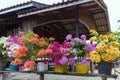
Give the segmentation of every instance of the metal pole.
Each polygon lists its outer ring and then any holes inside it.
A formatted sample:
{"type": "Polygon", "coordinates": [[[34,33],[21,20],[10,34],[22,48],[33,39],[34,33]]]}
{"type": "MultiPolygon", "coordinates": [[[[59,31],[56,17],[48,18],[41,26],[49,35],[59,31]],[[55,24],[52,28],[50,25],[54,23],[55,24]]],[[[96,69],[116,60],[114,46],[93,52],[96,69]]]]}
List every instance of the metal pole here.
{"type": "Polygon", "coordinates": [[[77,19],[75,22],[75,29],[76,37],[79,37],[79,21],[77,19]]]}

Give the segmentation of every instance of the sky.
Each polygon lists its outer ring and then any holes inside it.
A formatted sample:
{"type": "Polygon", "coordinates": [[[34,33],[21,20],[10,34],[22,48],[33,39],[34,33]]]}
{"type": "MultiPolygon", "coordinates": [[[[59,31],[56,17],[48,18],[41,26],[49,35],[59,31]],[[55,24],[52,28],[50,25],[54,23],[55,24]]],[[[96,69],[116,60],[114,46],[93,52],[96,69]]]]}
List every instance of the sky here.
{"type": "MultiPolygon", "coordinates": [[[[104,0],[104,1],[108,8],[109,19],[111,28],[112,31],[116,31],[120,24],[120,23],[116,22],[119,20],[120,20],[120,8],[119,10],[120,6],[120,0],[104,0]]],[[[0,1],[0,9],[1,9],[11,6],[25,2],[30,1],[32,0],[1,0],[0,1]]],[[[62,2],[62,0],[33,0],[34,1],[41,2],[39,3],[51,4],[59,2],[62,2]]]]}

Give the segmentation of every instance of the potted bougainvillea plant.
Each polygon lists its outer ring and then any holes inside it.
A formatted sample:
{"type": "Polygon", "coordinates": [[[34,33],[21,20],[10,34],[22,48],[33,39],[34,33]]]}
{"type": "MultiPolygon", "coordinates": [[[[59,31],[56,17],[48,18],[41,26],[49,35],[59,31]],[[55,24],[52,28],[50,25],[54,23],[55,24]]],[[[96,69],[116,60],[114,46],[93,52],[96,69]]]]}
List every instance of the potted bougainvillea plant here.
{"type": "Polygon", "coordinates": [[[120,44],[117,39],[116,37],[117,37],[115,33],[111,32],[106,34],[100,34],[94,30],[90,30],[90,34],[91,36],[90,41],[91,43],[96,42],[95,48],[89,53],[91,61],[94,62],[98,63],[98,70],[100,74],[104,74],[111,75],[112,65],[115,60],[120,56],[120,44]]]}
{"type": "Polygon", "coordinates": [[[66,37],[66,42],[71,44],[72,46],[70,50],[71,52],[75,53],[76,59],[75,57],[76,64],[75,65],[75,69],[77,73],[85,74],[88,73],[88,62],[86,58],[86,35],[81,35],[80,37],[76,37],[72,38],[74,37],[70,34],[69,33],[66,37]]]}

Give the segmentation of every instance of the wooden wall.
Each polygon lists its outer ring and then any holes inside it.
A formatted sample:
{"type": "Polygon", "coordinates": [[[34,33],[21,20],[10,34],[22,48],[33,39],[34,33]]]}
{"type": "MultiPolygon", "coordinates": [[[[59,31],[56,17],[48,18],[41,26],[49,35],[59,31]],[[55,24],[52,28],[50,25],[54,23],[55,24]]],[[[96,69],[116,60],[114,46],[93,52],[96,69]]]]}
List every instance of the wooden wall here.
{"type": "Polygon", "coordinates": [[[95,29],[96,30],[95,26],[95,22],[93,21],[95,21],[92,14],[89,12],[83,12],[79,11],[79,15],[78,16],[79,20],[83,22],[89,29],[95,29]]]}

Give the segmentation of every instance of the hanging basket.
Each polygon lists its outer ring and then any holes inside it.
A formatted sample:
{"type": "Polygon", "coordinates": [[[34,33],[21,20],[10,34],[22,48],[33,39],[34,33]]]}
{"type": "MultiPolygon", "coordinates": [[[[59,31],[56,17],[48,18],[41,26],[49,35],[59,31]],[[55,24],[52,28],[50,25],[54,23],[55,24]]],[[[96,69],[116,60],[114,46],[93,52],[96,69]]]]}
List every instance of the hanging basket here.
{"type": "Polygon", "coordinates": [[[62,73],[67,72],[67,65],[59,65],[55,66],[55,72],[62,73]]]}
{"type": "Polygon", "coordinates": [[[84,74],[88,74],[89,70],[88,64],[76,64],[75,68],[76,72],[77,73],[84,74]]]}
{"type": "Polygon", "coordinates": [[[99,63],[98,64],[98,73],[100,74],[111,75],[112,69],[112,64],[114,63],[110,62],[112,63],[105,62],[101,62],[99,63]]]}

